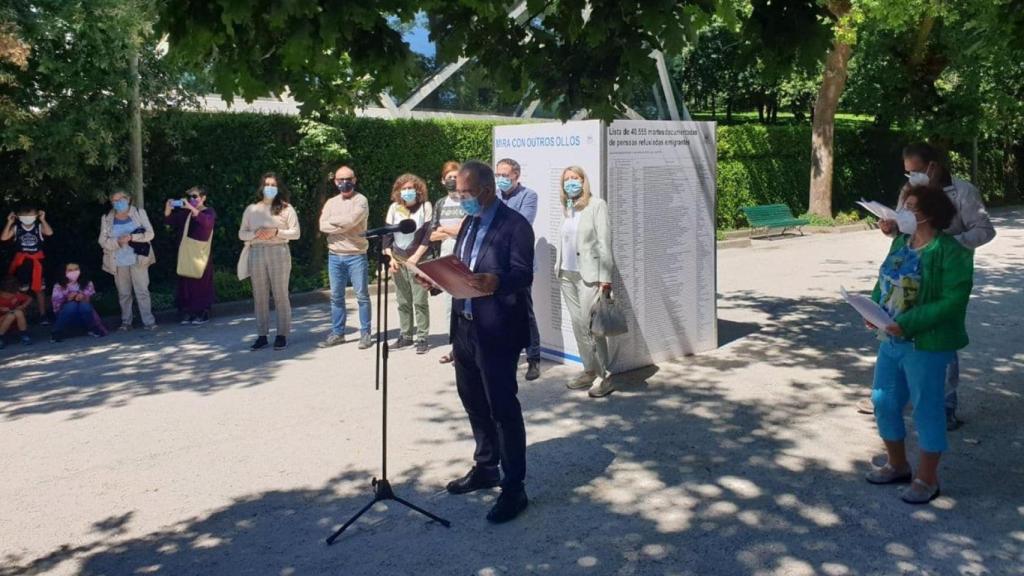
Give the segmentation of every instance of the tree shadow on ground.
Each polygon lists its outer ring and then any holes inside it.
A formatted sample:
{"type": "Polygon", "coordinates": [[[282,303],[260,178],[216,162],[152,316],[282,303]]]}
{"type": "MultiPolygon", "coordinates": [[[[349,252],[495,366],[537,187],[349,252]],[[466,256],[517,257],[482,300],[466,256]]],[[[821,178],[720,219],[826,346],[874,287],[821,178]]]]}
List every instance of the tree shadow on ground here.
{"type": "Polygon", "coordinates": [[[329,322],[329,312],[319,306],[294,309],[293,333],[286,351],[273,351],[269,348],[256,352],[248,351],[255,327],[252,316],[216,319],[201,327],[183,326],[162,327],[156,332],[133,331],[128,333],[114,332],[102,339],[70,339],[58,344],[43,344],[9,353],[0,368],[0,422],[30,415],[69,411],[69,418],[83,418],[97,408],[123,406],[134,398],[177,391],[211,394],[231,387],[256,385],[267,380],[264,376],[283,362],[308,355],[315,347],[317,336],[329,322]]]}
{"type": "MultiPolygon", "coordinates": [[[[62,546],[40,560],[9,558],[0,576],[40,573],[64,561],[78,562],[80,575],[161,574],[640,574],[669,576],[720,574],[1020,574],[1024,561],[1024,436],[1016,422],[1024,403],[1019,375],[1024,367],[1020,348],[1006,345],[1008,335],[1019,334],[1021,299],[1020,242],[1015,242],[1011,259],[983,256],[979,273],[968,325],[974,342],[963,358],[966,428],[954,437],[943,468],[946,495],[924,508],[900,503],[895,488],[870,486],[860,478],[878,444],[870,418],[855,416],[850,404],[865,395],[871,379],[875,343],[852,311],[834,297],[787,299],[750,291],[724,295],[723,307],[747,307],[765,315],[759,329],[723,350],[619,377],[619,392],[600,402],[562,388],[568,369],[549,369],[541,382],[521,389],[530,437],[528,486],[533,502],[523,517],[506,526],[488,526],[482,518],[495,494],[489,491],[458,498],[442,494],[440,484],[420,482],[439,464],[430,461],[430,440],[413,441],[419,460],[394,481],[399,494],[454,521],[449,531],[397,506],[368,515],[334,547],[325,547],[322,539],[369,499],[366,470],[345,469],[323,487],[252,494],[220,509],[133,539],[116,536],[130,517],[98,521],[96,542],[62,546]],[[754,390],[732,385],[746,376],[760,385],[754,390]]],[[[468,426],[457,404],[429,397],[419,400],[421,421],[447,423],[467,448],[468,426]]]]}

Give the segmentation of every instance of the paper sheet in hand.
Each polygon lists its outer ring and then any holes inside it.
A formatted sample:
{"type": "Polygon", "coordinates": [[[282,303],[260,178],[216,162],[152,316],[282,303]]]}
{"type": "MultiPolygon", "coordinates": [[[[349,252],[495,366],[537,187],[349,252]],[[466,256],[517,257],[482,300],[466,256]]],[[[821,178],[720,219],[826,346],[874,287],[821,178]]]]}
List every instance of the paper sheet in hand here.
{"type": "Polygon", "coordinates": [[[854,294],[849,294],[841,285],[841,293],[844,299],[866,320],[878,328],[883,329],[894,322],[887,312],[880,307],[871,299],[862,295],[854,294]]]}
{"type": "Polygon", "coordinates": [[[862,199],[856,203],[861,206],[880,219],[885,220],[896,220],[896,215],[895,211],[881,203],[874,201],[867,201],[862,199]]]}
{"type": "Polygon", "coordinates": [[[453,255],[448,256],[420,263],[416,265],[405,263],[413,272],[428,279],[435,285],[450,294],[455,298],[462,299],[480,297],[488,295],[470,286],[468,281],[473,278],[474,274],[463,262],[453,255]]]}

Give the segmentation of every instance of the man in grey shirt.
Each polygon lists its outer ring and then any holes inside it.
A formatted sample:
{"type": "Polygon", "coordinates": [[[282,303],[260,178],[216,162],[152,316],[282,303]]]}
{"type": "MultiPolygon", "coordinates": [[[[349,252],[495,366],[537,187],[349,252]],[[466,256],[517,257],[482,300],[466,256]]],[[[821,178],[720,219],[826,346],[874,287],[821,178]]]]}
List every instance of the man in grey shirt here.
{"type": "MultiPolygon", "coordinates": [[[[904,167],[908,176],[908,185],[938,184],[957,207],[957,213],[949,227],[944,230],[945,234],[952,236],[964,247],[973,250],[991,241],[997,235],[978,190],[972,183],[951,176],[946,164],[938,150],[929,144],[921,142],[908,145],[903,150],[904,167]]],[[[962,422],[957,418],[959,375],[959,359],[957,354],[947,368],[945,404],[948,430],[956,430],[962,422]]],[[[883,220],[878,224],[883,233],[892,236],[898,231],[895,221],[883,220]]],[[[857,406],[861,412],[872,413],[873,409],[869,402],[860,401],[857,406]]],[[[897,209],[903,208],[906,186],[900,192],[897,209]]]]}
{"type": "MultiPolygon", "coordinates": [[[[532,226],[537,215],[538,201],[538,196],[536,192],[522,185],[519,181],[521,170],[519,163],[515,159],[505,158],[497,162],[495,172],[496,185],[499,198],[508,206],[524,216],[532,226]]],[[[533,310],[532,295],[531,289],[529,306],[530,344],[526,351],[527,355],[528,367],[525,377],[528,381],[536,380],[540,375],[539,365],[540,361],[540,338],[536,318],[533,310]]]]}

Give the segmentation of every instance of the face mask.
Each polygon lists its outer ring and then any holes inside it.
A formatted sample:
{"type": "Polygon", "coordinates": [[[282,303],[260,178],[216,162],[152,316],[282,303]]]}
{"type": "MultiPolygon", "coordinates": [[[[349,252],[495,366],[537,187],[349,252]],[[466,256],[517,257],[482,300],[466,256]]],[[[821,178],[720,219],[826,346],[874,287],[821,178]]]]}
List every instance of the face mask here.
{"type": "Polygon", "coordinates": [[[189,204],[194,207],[199,205],[200,199],[198,198],[189,198],[188,201],[189,204]]]}
{"type": "Polygon", "coordinates": [[[908,181],[911,186],[923,186],[929,184],[930,180],[927,174],[923,172],[914,172],[912,171],[907,173],[908,181]]]}
{"type": "Polygon", "coordinates": [[[263,189],[263,196],[267,199],[273,199],[277,196],[278,192],[278,188],[275,186],[265,186],[263,189]]]}
{"type": "Polygon", "coordinates": [[[444,188],[449,192],[455,191],[456,187],[456,179],[449,179],[444,181],[444,188]]]}
{"type": "Polygon", "coordinates": [[[912,211],[905,209],[896,210],[896,220],[900,233],[908,235],[912,235],[916,232],[917,224],[917,220],[916,216],[912,211]]]}
{"type": "Polygon", "coordinates": [[[77,282],[80,276],[80,270],[70,270],[66,274],[67,279],[72,283],[77,282]]]}
{"type": "Polygon", "coordinates": [[[349,181],[343,181],[339,182],[336,182],[336,186],[339,191],[343,193],[348,193],[354,190],[355,186],[353,182],[349,181]]]}
{"type": "Polygon", "coordinates": [[[116,212],[124,212],[128,210],[129,206],[129,201],[125,199],[121,199],[113,202],[113,207],[116,212]]]}
{"type": "Polygon", "coordinates": [[[512,183],[511,179],[507,177],[500,176],[496,178],[496,184],[498,189],[503,192],[508,192],[512,187],[512,183]]]}
{"type": "Polygon", "coordinates": [[[414,189],[403,189],[400,193],[400,197],[405,203],[410,204],[415,202],[417,198],[417,191],[414,189]]]}
{"type": "Polygon", "coordinates": [[[469,197],[461,200],[460,205],[465,213],[470,216],[477,216],[482,210],[482,206],[477,198],[473,197],[469,197]]]}
{"type": "Polygon", "coordinates": [[[568,179],[563,182],[563,189],[567,196],[571,198],[575,198],[579,196],[583,189],[582,182],[578,180],[572,179],[568,179]]]}
{"type": "Polygon", "coordinates": [[[36,216],[29,216],[20,216],[18,217],[22,224],[27,227],[35,223],[36,219],[36,216]]]}

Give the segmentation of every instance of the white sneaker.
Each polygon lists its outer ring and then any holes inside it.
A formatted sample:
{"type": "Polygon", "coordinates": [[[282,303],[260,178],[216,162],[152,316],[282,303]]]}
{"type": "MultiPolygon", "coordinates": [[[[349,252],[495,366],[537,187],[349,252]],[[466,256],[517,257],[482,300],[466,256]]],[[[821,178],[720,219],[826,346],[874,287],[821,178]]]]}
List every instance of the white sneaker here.
{"type": "Polygon", "coordinates": [[[567,388],[571,390],[581,390],[587,388],[589,388],[596,378],[596,374],[589,372],[584,372],[573,380],[566,384],[567,388]]]}
{"type": "Polygon", "coordinates": [[[615,390],[611,377],[605,377],[599,379],[593,383],[588,392],[588,395],[593,398],[598,398],[607,396],[615,390]]]}

